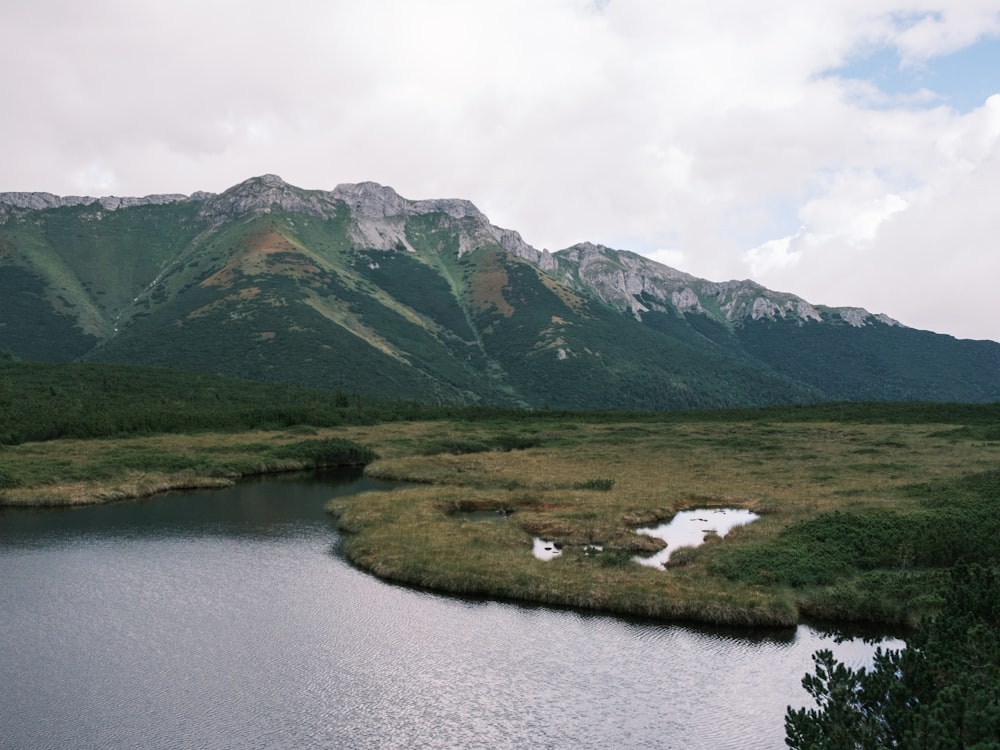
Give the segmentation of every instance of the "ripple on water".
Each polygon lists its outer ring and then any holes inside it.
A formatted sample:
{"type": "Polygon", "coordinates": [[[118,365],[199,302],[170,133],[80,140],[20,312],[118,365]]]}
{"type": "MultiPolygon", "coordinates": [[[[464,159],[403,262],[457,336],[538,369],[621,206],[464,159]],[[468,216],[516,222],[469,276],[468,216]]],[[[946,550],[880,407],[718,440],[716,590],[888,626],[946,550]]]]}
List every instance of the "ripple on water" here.
{"type": "MultiPolygon", "coordinates": [[[[816,648],[827,647],[853,665],[870,658],[873,647],[838,644],[808,628],[752,636],[497,602],[462,600],[387,584],[356,570],[330,551],[336,534],[323,508],[331,489],[319,488],[312,511],[296,501],[295,517],[275,534],[276,516],[291,514],[294,485],[284,482],[269,496],[259,484],[250,496],[222,495],[232,520],[213,510],[204,524],[190,523],[186,507],[166,534],[128,505],[124,517],[109,506],[94,516],[82,509],[78,533],[46,534],[42,515],[24,516],[31,544],[5,542],[11,523],[0,527],[0,683],[18,687],[0,694],[0,726],[10,747],[54,748],[159,747],[190,749],[373,747],[550,747],[781,748],[785,705],[806,703],[800,684],[816,648]],[[259,532],[247,532],[248,520],[268,519],[259,532]]],[[[170,516],[168,497],[148,503],[155,519],[170,516]]]]}

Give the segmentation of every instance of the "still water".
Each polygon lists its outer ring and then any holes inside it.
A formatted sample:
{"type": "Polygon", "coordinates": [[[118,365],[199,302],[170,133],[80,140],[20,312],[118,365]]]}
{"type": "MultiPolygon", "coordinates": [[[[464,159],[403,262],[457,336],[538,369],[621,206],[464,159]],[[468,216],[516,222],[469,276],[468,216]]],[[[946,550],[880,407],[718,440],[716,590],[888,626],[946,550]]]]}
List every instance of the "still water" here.
{"type": "Polygon", "coordinates": [[[874,647],[858,642],[840,644],[808,627],[748,635],[512,604],[455,599],[387,584],[350,567],[338,552],[338,534],[322,507],[332,497],[380,487],[370,480],[340,474],[243,482],[231,490],[168,494],[140,502],[51,511],[0,511],[0,748],[7,750],[146,748],[217,750],[225,748],[782,748],[784,707],[808,699],[799,683],[816,648],[830,648],[852,667],[867,664],[874,647]]]}

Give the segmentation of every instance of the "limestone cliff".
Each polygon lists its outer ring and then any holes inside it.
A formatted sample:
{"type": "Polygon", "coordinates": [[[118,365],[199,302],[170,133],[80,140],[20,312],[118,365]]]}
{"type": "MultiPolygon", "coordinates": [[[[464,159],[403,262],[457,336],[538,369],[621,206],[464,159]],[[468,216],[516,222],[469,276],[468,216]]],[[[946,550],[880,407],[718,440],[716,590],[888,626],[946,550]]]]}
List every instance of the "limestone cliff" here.
{"type": "Polygon", "coordinates": [[[110,211],[136,206],[195,201],[201,204],[199,215],[212,226],[219,226],[240,216],[278,211],[329,220],[346,214],[349,218],[348,234],[358,247],[383,251],[414,250],[407,237],[407,223],[414,217],[435,216],[436,227],[457,237],[459,256],[490,242],[583,292],[594,295],[610,305],[630,312],[639,320],[650,311],[708,315],[729,326],[742,320],[785,319],[801,322],[820,321],[833,317],[857,328],[875,322],[900,325],[886,315],[874,315],[860,308],[818,308],[793,294],[771,291],[750,280],[714,282],[701,279],[636,254],[586,242],[554,253],[532,247],[515,231],[494,226],[471,201],[460,199],[433,199],[413,200],[402,197],[393,188],[373,182],[337,185],[332,191],[306,190],[290,185],[274,174],[251,178],[219,194],[200,192],[188,196],[171,194],[136,197],[104,197],[58,196],[48,193],[0,193],[0,223],[25,212],[71,206],[94,205],[110,211]]]}
{"type": "Polygon", "coordinates": [[[554,274],[563,281],[594,294],[606,302],[631,312],[640,321],[644,312],[697,313],[710,316],[729,326],[742,320],[785,319],[802,323],[836,318],[856,328],[876,322],[892,325],[900,325],[886,315],[874,315],[861,308],[819,308],[793,294],[772,291],[750,280],[714,282],[701,279],[633,253],[590,243],[581,243],[556,253],[557,269],[554,274]]]}

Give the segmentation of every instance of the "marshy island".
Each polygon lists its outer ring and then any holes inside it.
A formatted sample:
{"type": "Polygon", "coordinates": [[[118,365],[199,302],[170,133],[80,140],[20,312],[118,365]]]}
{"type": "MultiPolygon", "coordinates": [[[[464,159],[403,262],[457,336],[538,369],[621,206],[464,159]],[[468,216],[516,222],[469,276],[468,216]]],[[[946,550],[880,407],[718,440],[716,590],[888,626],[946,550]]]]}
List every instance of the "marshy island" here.
{"type": "Polygon", "coordinates": [[[6,409],[0,431],[0,505],[60,505],[142,497],[167,489],[223,485],[251,474],[362,464],[369,476],[399,483],[397,489],[335,499],[328,507],[344,536],[343,553],[358,567],[384,579],[458,595],[506,599],[659,619],[748,626],[787,626],[807,619],[912,626],[939,608],[949,569],[960,563],[997,564],[1000,416],[998,405],[851,404],[659,413],[560,412],[393,404],[286,387],[226,385],[220,378],[93,366],[70,370],[8,362],[5,374],[6,409]],[[647,532],[688,511],[697,511],[696,542],[669,542],[647,532]],[[724,514],[745,514],[749,521],[719,530],[708,521],[724,514]],[[539,542],[550,554],[533,554],[539,542]]]}

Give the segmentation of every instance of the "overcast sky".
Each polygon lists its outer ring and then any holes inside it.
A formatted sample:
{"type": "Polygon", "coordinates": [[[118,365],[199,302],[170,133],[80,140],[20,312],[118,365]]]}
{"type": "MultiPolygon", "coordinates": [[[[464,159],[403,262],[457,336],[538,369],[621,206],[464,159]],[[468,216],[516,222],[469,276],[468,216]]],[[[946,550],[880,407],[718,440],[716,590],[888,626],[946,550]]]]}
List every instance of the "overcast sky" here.
{"type": "Polygon", "coordinates": [[[273,173],[302,188],[331,189],[339,183],[371,180],[392,186],[406,198],[467,197],[499,225],[519,231],[530,245],[555,250],[586,240],[637,252],[711,281],[746,277],[817,304],[863,307],[916,327],[967,338],[1000,339],[1000,0],[283,0],[86,0],[34,0],[0,4],[0,191],[43,191],[64,195],[138,195],[222,190],[251,176],[273,173]]]}

